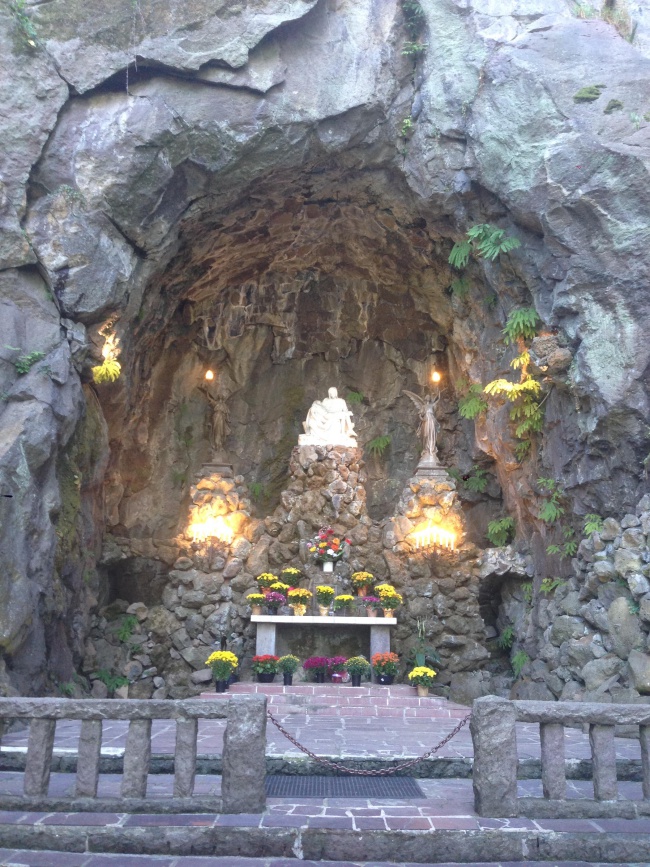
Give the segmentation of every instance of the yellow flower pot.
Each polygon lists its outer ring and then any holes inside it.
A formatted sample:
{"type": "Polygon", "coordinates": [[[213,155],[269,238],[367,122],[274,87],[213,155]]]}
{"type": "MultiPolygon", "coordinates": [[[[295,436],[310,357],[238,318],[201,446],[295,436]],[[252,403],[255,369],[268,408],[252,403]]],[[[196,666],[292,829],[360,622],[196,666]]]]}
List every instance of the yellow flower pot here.
{"type": "Polygon", "coordinates": [[[429,687],[422,685],[418,684],[416,688],[417,688],[417,693],[418,697],[427,697],[429,694],[429,687]]]}
{"type": "Polygon", "coordinates": [[[320,617],[321,616],[328,616],[329,612],[329,606],[324,606],[318,605],[320,617]]]}
{"type": "Polygon", "coordinates": [[[291,606],[293,610],[295,616],[304,616],[307,610],[307,606],[303,604],[298,604],[296,603],[291,606]]]}
{"type": "Polygon", "coordinates": [[[393,609],[387,608],[385,608],[381,610],[383,610],[384,618],[391,618],[395,616],[394,613],[393,609]]]}
{"type": "Polygon", "coordinates": [[[252,605],[251,607],[251,611],[252,615],[261,615],[262,613],[262,607],[259,605],[252,605]]]}

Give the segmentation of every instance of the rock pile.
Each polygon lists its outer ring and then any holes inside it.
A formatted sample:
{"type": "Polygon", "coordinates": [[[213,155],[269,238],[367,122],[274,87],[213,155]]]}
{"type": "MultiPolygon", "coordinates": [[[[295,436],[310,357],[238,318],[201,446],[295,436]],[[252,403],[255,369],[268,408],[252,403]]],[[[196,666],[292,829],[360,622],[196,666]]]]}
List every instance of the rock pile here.
{"type": "MultiPolygon", "coordinates": [[[[620,521],[607,517],[601,531],[582,541],[573,564],[573,576],[545,593],[543,584],[536,610],[538,648],[522,671],[523,677],[515,687],[514,696],[522,698],[623,702],[650,702],[650,494],[639,501],[634,514],[626,514],[620,521]]],[[[522,594],[522,583],[510,578],[502,590],[503,606],[500,625],[503,630],[507,621],[515,626],[515,646],[525,647],[530,640],[531,607],[522,594]]]]}

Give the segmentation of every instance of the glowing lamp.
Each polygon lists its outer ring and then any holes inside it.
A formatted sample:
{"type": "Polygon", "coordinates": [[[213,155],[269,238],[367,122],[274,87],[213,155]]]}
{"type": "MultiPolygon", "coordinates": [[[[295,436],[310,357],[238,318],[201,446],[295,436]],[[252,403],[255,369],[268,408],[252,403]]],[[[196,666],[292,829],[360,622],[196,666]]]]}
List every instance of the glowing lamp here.
{"type": "Polygon", "coordinates": [[[234,537],[234,532],[222,516],[208,517],[203,521],[191,522],[188,530],[192,537],[192,541],[196,543],[203,542],[209,539],[216,539],[227,544],[231,544],[234,537]]]}
{"type": "Polygon", "coordinates": [[[439,525],[429,522],[425,527],[420,530],[413,532],[411,536],[416,549],[426,549],[434,547],[441,547],[450,550],[455,550],[456,534],[450,531],[444,529],[439,525]]]}
{"type": "Polygon", "coordinates": [[[205,380],[210,381],[214,380],[214,373],[212,370],[208,369],[205,373],[205,380]]]}
{"type": "Polygon", "coordinates": [[[438,384],[441,380],[441,375],[438,371],[434,370],[431,375],[431,379],[433,383],[438,384]]]}

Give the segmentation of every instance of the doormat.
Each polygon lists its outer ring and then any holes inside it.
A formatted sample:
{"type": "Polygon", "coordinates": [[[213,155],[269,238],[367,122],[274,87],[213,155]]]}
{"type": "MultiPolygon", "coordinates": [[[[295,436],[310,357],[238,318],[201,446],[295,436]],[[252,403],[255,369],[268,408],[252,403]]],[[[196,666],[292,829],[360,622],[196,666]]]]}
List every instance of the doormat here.
{"type": "Polygon", "coordinates": [[[372,777],[352,775],[348,776],[288,775],[266,775],[266,789],[268,797],[289,798],[295,797],[306,798],[327,798],[332,797],[406,799],[422,799],[426,798],[415,779],[408,777],[372,777]]]}

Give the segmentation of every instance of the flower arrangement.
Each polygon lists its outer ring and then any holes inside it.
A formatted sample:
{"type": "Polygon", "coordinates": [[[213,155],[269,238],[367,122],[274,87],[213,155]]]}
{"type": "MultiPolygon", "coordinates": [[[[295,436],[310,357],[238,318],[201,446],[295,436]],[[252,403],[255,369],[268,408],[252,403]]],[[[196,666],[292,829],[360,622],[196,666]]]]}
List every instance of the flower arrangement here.
{"type": "Polygon", "coordinates": [[[371,661],[373,670],[376,675],[388,675],[395,676],[398,672],[399,659],[398,654],[391,652],[385,653],[377,653],[372,656],[371,661]]]}
{"type": "Polygon", "coordinates": [[[345,669],[346,657],[342,656],[335,656],[328,659],[328,668],[327,670],[329,675],[336,673],[342,673],[345,669]]]}
{"type": "Polygon", "coordinates": [[[312,597],[311,591],[305,588],[289,588],[287,595],[289,604],[299,604],[304,605],[308,604],[312,597]]]}
{"type": "Polygon", "coordinates": [[[325,585],[320,585],[316,587],[316,597],[317,603],[321,606],[329,606],[335,595],[335,590],[331,586],[325,585]]]}
{"type": "Polygon", "coordinates": [[[284,567],[281,571],[281,578],[285,581],[289,582],[290,585],[296,584],[302,576],[301,570],[295,567],[284,567]]]}
{"type": "Polygon", "coordinates": [[[431,687],[433,684],[433,680],[437,673],[432,669],[426,666],[416,666],[408,675],[408,679],[411,684],[417,686],[431,687]]]}
{"type": "Polygon", "coordinates": [[[303,669],[315,675],[319,675],[320,674],[325,675],[328,669],[329,661],[328,657],[310,657],[303,662],[303,669]]]}
{"type": "Polygon", "coordinates": [[[217,682],[227,681],[237,667],[239,661],[237,656],[233,653],[229,651],[214,651],[204,663],[211,668],[214,679],[217,682]]]}
{"type": "Polygon", "coordinates": [[[335,597],[333,603],[334,611],[347,611],[354,603],[355,599],[352,595],[346,594],[342,594],[335,597]]]}
{"type": "Polygon", "coordinates": [[[384,584],[376,586],[375,590],[379,595],[381,607],[385,609],[395,609],[402,604],[403,598],[391,585],[384,584]]]}
{"type": "Polygon", "coordinates": [[[254,656],[252,660],[252,671],[257,674],[273,674],[277,673],[278,667],[279,657],[269,654],[254,656]]]}
{"type": "Polygon", "coordinates": [[[359,602],[360,601],[364,608],[369,609],[378,609],[382,607],[381,601],[379,597],[373,596],[365,596],[360,598],[359,602]]]}
{"type": "Polygon", "coordinates": [[[374,582],[374,577],[371,573],[363,571],[359,571],[352,574],[350,580],[354,588],[358,588],[370,585],[374,582]]]}
{"type": "Polygon", "coordinates": [[[260,606],[266,604],[266,596],[261,593],[253,592],[248,595],[247,598],[248,603],[252,606],[260,606]]]}
{"type": "Polygon", "coordinates": [[[367,659],[362,656],[355,656],[350,658],[345,662],[344,667],[350,675],[367,676],[370,674],[371,666],[367,659]]]}
{"type": "Polygon", "coordinates": [[[282,606],[286,604],[287,600],[285,596],[281,593],[274,591],[270,591],[265,597],[265,603],[271,610],[275,611],[282,606]]]}
{"type": "Polygon", "coordinates": [[[285,583],[281,581],[277,581],[270,585],[271,590],[282,594],[286,596],[286,595],[290,588],[290,585],[285,583]]]}
{"type": "Polygon", "coordinates": [[[350,544],[350,540],[339,538],[331,527],[323,527],[313,539],[309,550],[316,562],[337,562],[343,555],[345,550],[345,546],[350,544]]]}
{"type": "Polygon", "coordinates": [[[272,584],[279,580],[277,576],[271,573],[265,573],[260,574],[256,579],[257,582],[260,588],[270,588],[272,584]]]}
{"type": "Polygon", "coordinates": [[[289,655],[285,655],[279,658],[277,664],[278,671],[283,673],[292,674],[296,671],[300,664],[299,658],[290,654],[289,655]]]}

